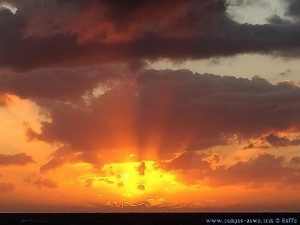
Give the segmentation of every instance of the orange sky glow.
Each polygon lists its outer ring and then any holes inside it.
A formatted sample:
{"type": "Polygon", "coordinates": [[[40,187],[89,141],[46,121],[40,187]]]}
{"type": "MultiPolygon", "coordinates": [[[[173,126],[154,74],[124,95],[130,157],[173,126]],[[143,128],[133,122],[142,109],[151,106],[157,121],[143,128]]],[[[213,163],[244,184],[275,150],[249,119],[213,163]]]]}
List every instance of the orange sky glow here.
{"type": "Polygon", "coordinates": [[[220,0],[156,1],[101,1],[91,0],[83,1],[11,0],[0,3],[0,212],[224,212],[299,211],[300,201],[300,78],[299,54],[300,16],[298,2],[292,0],[267,2],[263,0],[253,2],[247,1],[220,0]],[[252,16],[257,9],[257,17],[252,16]]]}

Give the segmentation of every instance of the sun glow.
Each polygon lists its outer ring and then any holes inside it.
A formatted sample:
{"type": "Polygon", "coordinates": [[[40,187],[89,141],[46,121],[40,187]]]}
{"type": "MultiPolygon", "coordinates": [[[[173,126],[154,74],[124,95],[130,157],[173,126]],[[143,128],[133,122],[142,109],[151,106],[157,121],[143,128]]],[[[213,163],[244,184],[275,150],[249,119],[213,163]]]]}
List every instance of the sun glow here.
{"type": "Polygon", "coordinates": [[[109,190],[115,194],[124,198],[136,198],[141,197],[147,195],[156,195],[163,192],[167,192],[171,193],[182,189],[184,185],[177,181],[176,175],[170,172],[165,171],[157,167],[155,161],[145,161],[141,162],[129,162],[123,163],[107,164],[103,166],[101,176],[97,176],[93,175],[81,177],[81,181],[84,186],[88,185],[89,186],[95,188],[109,190]]]}

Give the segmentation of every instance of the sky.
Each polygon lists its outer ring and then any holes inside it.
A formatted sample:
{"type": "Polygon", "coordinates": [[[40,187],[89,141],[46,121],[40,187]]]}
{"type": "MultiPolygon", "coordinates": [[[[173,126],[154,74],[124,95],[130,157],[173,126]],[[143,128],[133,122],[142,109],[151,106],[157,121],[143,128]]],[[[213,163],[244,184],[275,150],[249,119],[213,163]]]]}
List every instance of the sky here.
{"type": "Polygon", "coordinates": [[[300,2],[296,0],[158,0],[117,0],[113,1],[103,0],[9,0],[0,2],[0,212],[225,212],[300,211],[300,201],[300,62],[300,2]]]}

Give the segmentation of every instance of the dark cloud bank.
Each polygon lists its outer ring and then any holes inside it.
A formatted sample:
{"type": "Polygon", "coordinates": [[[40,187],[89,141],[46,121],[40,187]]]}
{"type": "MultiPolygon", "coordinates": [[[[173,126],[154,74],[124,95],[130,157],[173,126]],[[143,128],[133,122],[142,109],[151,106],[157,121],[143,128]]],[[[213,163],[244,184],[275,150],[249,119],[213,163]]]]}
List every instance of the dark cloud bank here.
{"type": "MultiPolygon", "coordinates": [[[[62,1],[31,0],[27,1],[14,1],[18,9],[16,16],[7,11],[1,12],[0,17],[0,67],[11,68],[21,71],[50,66],[56,66],[68,64],[97,63],[134,59],[138,60],[147,59],[169,58],[173,59],[202,58],[231,55],[239,53],[274,53],[278,54],[299,48],[300,27],[298,21],[294,23],[257,25],[239,24],[230,19],[226,13],[227,4],[224,0],[152,1],[108,1],[104,0],[70,1],[62,1]]],[[[295,15],[295,8],[291,7],[288,13],[295,15]]]]}

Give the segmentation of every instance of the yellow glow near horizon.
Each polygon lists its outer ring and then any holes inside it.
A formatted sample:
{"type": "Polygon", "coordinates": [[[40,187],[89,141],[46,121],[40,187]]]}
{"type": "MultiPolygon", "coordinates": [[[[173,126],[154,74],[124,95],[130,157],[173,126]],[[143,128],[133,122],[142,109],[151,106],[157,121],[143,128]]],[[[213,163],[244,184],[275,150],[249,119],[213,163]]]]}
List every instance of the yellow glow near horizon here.
{"type": "Polygon", "coordinates": [[[125,198],[134,198],[146,195],[152,194],[156,195],[158,193],[169,192],[169,193],[178,191],[183,189],[185,186],[178,181],[176,176],[174,173],[165,171],[156,167],[155,161],[144,161],[145,167],[144,175],[138,171],[138,169],[142,162],[130,162],[109,164],[105,164],[102,169],[102,173],[101,176],[90,175],[81,177],[81,181],[84,186],[88,182],[92,188],[103,188],[110,191],[115,194],[121,196],[125,198]]]}

